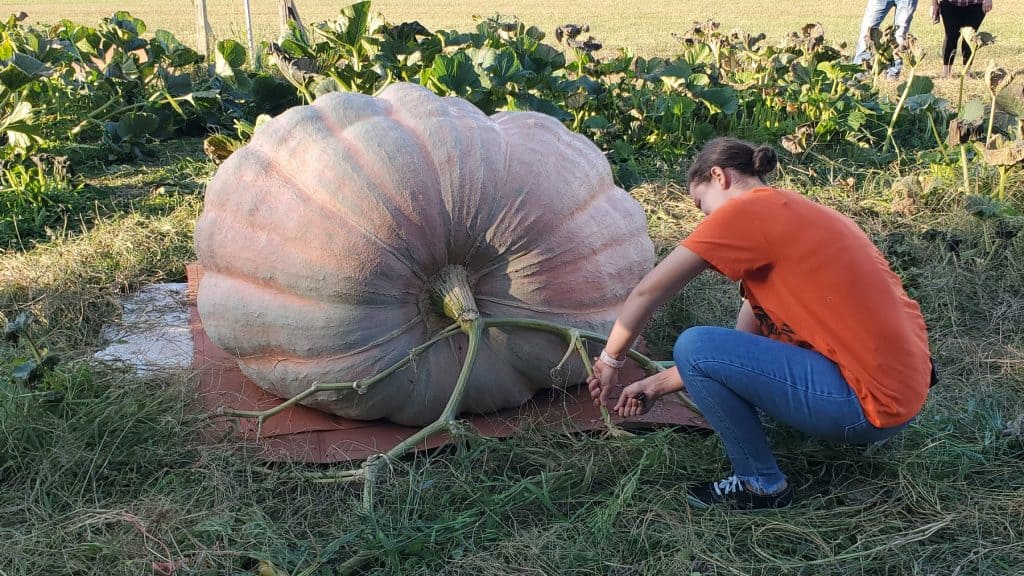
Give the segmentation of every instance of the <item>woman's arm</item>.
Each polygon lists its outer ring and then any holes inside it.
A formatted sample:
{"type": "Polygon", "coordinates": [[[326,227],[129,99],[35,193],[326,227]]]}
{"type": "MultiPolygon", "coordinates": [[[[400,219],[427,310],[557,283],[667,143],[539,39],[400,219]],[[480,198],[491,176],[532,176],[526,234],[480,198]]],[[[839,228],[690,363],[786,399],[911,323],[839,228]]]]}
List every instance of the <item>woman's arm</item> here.
{"type": "MultiPolygon", "coordinates": [[[[604,350],[617,361],[625,358],[627,351],[649,321],[655,310],[703,271],[709,267],[708,263],[686,247],[678,246],[652,270],[648,273],[632,291],[625,302],[611,331],[604,350]]],[[[600,403],[604,403],[610,391],[611,386],[601,386],[600,403]]]]}
{"type": "Polygon", "coordinates": [[[752,306],[748,300],[744,298],[737,319],[736,326],[736,330],[761,335],[760,324],[753,312],[752,306]]]}

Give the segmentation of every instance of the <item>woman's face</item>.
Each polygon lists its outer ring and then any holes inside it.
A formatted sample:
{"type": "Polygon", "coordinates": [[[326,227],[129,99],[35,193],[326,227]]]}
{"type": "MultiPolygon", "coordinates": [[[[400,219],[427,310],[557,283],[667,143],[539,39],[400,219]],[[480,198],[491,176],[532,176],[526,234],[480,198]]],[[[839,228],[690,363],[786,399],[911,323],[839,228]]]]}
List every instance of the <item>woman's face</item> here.
{"type": "Polygon", "coordinates": [[[713,177],[706,181],[690,185],[689,190],[689,194],[697,208],[701,210],[705,215],[709,215],[727,199],[726,190],[719,179],[713,177]]]}

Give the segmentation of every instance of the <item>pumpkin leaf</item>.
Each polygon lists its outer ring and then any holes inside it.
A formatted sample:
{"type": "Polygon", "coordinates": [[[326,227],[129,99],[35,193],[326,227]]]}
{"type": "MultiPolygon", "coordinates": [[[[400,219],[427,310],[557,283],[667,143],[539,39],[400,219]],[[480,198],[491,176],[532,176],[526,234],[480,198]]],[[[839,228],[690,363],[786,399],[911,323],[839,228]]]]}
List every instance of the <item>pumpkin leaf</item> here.
{"type": "Polygon", "coordinates": [[[732,115],[736,113],[738,109],[738,98],[735,89],[727,86],[705,89],[699,93],[698,97],[702,100],[709,109],[712,114],[717,113],[722,113],[726,115],[732,115]]]}
{"type": "Polygon", "coordinates": [[[26,385],[30,385],[36,381],[42,375],[42,367],[34,360],[27,360],[15,366],[12,371],[11,375],[14,381],[20,384],[26,385]]]}
{"type": "MultiPolygon", "coordinates": [[[[910,97],[922,95],[930,95],[934,88],[934,83],[930,77],[914,75],[911,80],[908,95],[910,97]]],[[[897,93],[901,93],[907,88],[907,83],[903,81],[897,88],[897,93]]]]}
{"type": "Polygon", "coordinates": [[[907,98],[905,105],[907,111],[911,113],[916,113],[934,109],[938,98],[930,93],[922,93],[907,98]]]}
{"type": "Polygon", "coordinates": [[[52,70],[42,62],[32,56],[14,52],[13,56],[0,63],[0,85],[11,91],[17,91],[29,84],[49,74],[52,70]]]}
{"type": "Polygon", "coordinates": [[[9,114],[0,118],[0,133],[5,133],[11,146],[17,149],[26,149],[31,147],[34,142],[41,142],[43,138],[41,128],[34,123],[34,115],[32,106],[26,101],[20,101],[9,114]]]}
{"type": "Polygon", "coordinates": [[[571,120],[572,116],[556,104],[548,100],[541,98],[529,93],[524,94],[518,94],[515,99],[517,109],[533,111],[543,113],[553,117],[561,121],[571,120]]]}
{"type": "Polygon", "coordinates": [[[1012,210],[1004,203],[994,198],[977,195],[969,195],[966,199],[966,211],[970,214],[980,219],[985,220],[1004,217],[1012,214],[1012,210]]]}
{"type": "Polygon", "coordinates": [[[433,87],[438,92],[448,95],[456,95],[471,101],[475,100],[473,96],[482,90],[481,79],[468,55],[464,52],[458,52],[450,56],[442,54],[435,58],[433,65],[424,78],[426,85],[433,87]]]}
{"type": "Polygon", "coordinates": [[[975,98],[966,102],[963,106],[960,112],[959,118],[969,122],[975,122],[983,120],[986,116],[985,111],[985,103],[979,99],[975,98]]]}
{"type": "Polygon", "coordinates": [[[502,86],[512,83],[516,83],[522,78],[531,73],[525,72],[514,52],[510,50],[503,50],[496,53],[493,60],[484,70],[489,73],[490,80],[493,85],[502,86]]]}
{"type": "Polygon", "coordinates": [[[10,321],[5,325],[4,332],[4,340],[12,343],[16,343],[25,330],[35,322],[35,317],[32,312],[27,310],[19,313],[14,320],[10,321]]]}
{"type": "Polygon", "coordinates": [[[247,75],[240,70],[245,64],[247,57],[245,47],[233,40],[223,40],[217,43],[214,55],[214,68],[215,74],[226,81],[229,85],[240,90],[247,91],[251,88],[251,82],[247,75]]]}
{"type": "Polygon", "coordinates": [[[995,147],[984,147],[981,149],[982,155],[986,163],[995,166],[1012,166],[1018,164],[1024,163],[1024,142],[1020,141],[1016,141],[1011,143],[1008,142],[1001,146],[995,147]]]}
{"type": "Polygon", "coordinates": [[[611,126],[610,122],[602,115],[596,115],[586,119],[583,123],[583,127],[594,130],[604,130],[611,126]]]}

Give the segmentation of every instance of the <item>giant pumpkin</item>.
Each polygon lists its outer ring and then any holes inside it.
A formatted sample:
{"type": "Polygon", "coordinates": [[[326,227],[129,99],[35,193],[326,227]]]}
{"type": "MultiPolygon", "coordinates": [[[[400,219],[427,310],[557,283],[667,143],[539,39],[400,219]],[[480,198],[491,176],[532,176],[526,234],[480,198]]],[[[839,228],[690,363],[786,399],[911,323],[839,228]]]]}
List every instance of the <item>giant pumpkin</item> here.
{"type": "MultiPolygon", "coordinates": [[[[463,99],[437,96],[415,84],[393,84],[376,96],[330,92],[309,106],[294,107],[261,127],[250,142],[222,163],[206,190],[204,208],[195,232],[196,253],[204,271],[198,292],[199,313],[212,341],[236,357],[243,372],[264,390],[289,398],[319,382],[350,382],[379,374],[468,312],[484,318],[535,318],[606,334],[629,291],[653,265],[654,255],[641,205],[613,183],[610,167],[598,147],[549,116],[531,112],[505,112],[489,117],[463,99]]],[[[421,425],[436,419],[449,399],[466,353],[466,335],[461,333],[424,350],[408,365],[364,391],[319,392],[302,403],[352,419],[386,418],[401,424],[421,425]]],[[[557,335],[520,328],[488,328],[484,333],[460,409],[484,413],[522,404],[539,390],[553,385],[550,373],[567,348],[557,335]]],[[[571,377],[581,382],[583,370],[577,359],[571,377]]]]}

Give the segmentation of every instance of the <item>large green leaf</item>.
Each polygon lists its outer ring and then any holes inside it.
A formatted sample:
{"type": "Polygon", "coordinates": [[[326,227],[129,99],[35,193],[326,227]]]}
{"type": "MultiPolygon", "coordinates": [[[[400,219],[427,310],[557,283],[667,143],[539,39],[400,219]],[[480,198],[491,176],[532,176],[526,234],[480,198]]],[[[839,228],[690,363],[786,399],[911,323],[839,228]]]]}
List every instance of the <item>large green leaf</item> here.
{"type": "Polygon", "coordinates": [[[503,86],[510,83],[516,83],[524,76],[522,67],[515,53],[511,50],[503,49],[496,54],[492,63],[484,68],[489,74],[492,83],[499,86],[503,86]]]}
{"type": "Polygon", "coordinates": [[[246,48],[236,41],[228,39],[218,42],[214,56],[215,62],[214,66],[216,74],[236,89],[247,91],[251,89],[251,81],[242,69],[246,60],[246,48]]]}
{"type": "Polygon", "coordinates": [[[235,70],[241,68],[246,63],[246,50],[244,46],[235,40],[227,39],[217,43],[216,50],[215,72],[221,76],[234,76],[235,70]]]}
{"type": "MultiPolygon", "coordinates": [[[[910,83],[910,89],[907,96],[915,96],[931,94],[934,88],[934,83],[930,77],[914,75],[910,83]]],[[[904,82],[897,87],[897,93],[902,93],[905,89],[907,84],[904,82]]]]}
{"type": "Polygon", "coordinates": [[[349,48],[354,56],[358,57],[366,54],[366,43],[367,37],[376,32],[385,22],[378,13],[371,11],[371,1],[365,0],[348,6],[342,9],[339,18],[329,28],[321,29],[324,34],[334,41],[340,43],[349,48]]]}
{"type": "Polygon", "coordinates": [[[456,95],[474,101],[473,93],[482,90],[480,78],[469,57],[465,52],[458,52],[450,56],[442,54],[435,58],[433,66],[425,76],[430,85],[444,94],[456,95]]]}
{"type": "Polygon", "coordinates": [[[34,117],[32,106],[28,102],[22,101],[17,104],[8,115],[0,117],[0,133],[5,133],[11,146],[15,148],[24,150],[30,148],[34,143],[43,142],[42,133],[40,128],[33,123],[34,117]]]}
{"type": "Polygon", "coordinates": [[[152,114],[144,112],[126,114],[117,123],[117,132],[120,137],[125,140],[138,140],[154,132],[157,128],[159,124],[159,118],[152,114]]]}
{"type": "Polygon", "coordinates": [[[713,113],[722,113],[728,115],[732,115],[736,113],[738,109],[738,99],[736,91],[732,88],[727,86],[705,89],[698,95],[713,113]]]}
{"type": "Polygon", "coordinates": [[[50,70],[45,64],[34,57],[19,53],[14,53],[12,57],[0,63],[0,83],[9,90],[16,91],[42,77],[50,70]]]}
{"type": "Polygon", "coordinates": [[[515,102],[517,109],[539,112],[553,117],[561,121],[571,120],[572,116],[556,104],[550,101],[528,93],[523,93],[516,96],[515,102]]]}

